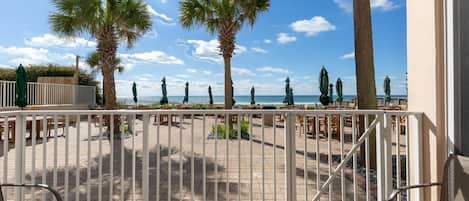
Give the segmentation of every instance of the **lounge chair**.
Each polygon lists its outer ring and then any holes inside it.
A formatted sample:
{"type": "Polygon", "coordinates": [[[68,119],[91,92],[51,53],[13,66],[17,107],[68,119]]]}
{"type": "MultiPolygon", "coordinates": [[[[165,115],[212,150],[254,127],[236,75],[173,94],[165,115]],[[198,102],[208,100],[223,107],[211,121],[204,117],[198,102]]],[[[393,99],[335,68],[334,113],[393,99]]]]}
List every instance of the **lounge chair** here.
{"type": "Polygon", "coordinates": [[[62,201],[62,199],[59,193],[55,190],[47,185],[43,184],[0,184],[0,201],[4,201],[4,197],[3,195],[2,188],[6,187],[23,188],[42,188],[47,190],[52,193],[55,198],[56,201],[62,201]]]}
{"type": "Polygon", "coordinates": [[[469,157],[458,155],[450,155],[446,161],[445,166],[443,178],[442,182],[438,182],[422,184],[412,185],[399,188],[392,193],[388,201],[392,201],[397,200],[397,195],[408,190],[412,189],[425,188],[439,186],[441,187],[440,197],[439,201],[462,201],[469,200],[469,157]]]}

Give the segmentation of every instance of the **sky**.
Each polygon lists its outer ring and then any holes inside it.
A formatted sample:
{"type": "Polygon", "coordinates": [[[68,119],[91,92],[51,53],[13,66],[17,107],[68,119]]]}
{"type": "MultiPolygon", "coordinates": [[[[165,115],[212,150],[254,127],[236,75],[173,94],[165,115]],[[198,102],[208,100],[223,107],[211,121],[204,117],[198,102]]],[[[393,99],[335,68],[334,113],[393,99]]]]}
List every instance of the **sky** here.
{"type": "MultiPolygon", "coordinates": [[[[329,73],[330,79],[334,83],[340,77],[343,81],[345,95],[356,95],[353,26],[352,0],[271,0],[271,6],[268,12],[261,14],[253,27],[245,26],[238,32],[237,37],[235,54],[232,59],[232,73],[235,95],[248,95],[252,86],[256,88],[256,95],[283,95],[286,76],[292,80],[291,84],[295,95],[319,95],[318,77],[321,67],[325,66],[329,73]]],[[[166,76],[168,88],[168,95],[184,95],[184,82],[190,82],[190,95],[207,95],[207,89],[210,84],[214,95],[223,95],[223,61],[218,52],[216,35],[210,35],[204,28],[189,30],[183,29],[178,20],[178,0],[145,0],[153,20],[152,29],[141,38],[131,50],[124,45],[119,45],[118,56],[122,58],[125,69],[123,73],[115,73],[117,97],[131,97],[131,83],[135,81],[138,87],[139,96],[161,96],[161,79],[166,76]]],[[[52,32],[47,16],[56,10],[49,0],[16,0],[3,2],[0,8],[0,68],[13,68],[21,64],[48,64],[75,65],[75,54],[84,57],[96,48],[96,40],[85,34],[72,38],[61,38],[52,32]]],[[[371,0],[376,81],[377,94],[383,94],[383,81],[385,76],[391,77],[392,94],[401,95],[406,93],[406,25],[405,0],[371,0]]],[[[80,66],[83,70],[90,70],[82,58],[80,66]]],[[[98,73],[97,80],[103,80],[98,73]]]]}

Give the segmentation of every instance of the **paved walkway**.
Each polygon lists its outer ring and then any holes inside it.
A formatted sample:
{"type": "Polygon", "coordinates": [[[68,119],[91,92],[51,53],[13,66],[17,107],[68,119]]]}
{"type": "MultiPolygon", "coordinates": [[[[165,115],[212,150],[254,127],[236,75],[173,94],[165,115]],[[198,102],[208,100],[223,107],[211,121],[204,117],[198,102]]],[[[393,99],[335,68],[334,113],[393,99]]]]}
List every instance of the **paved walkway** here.
{"type": "MultiPolygon", "coordinates": [[[[168,125],[161,125],[159,129],[160,153],[160,173],[157,175],[157,148],[158,130],[156,125],[149,125],[150,168],[149,173],[150,200],[190,200],[194,191],[194,200],[203,200],[203,164],[204,158],[203,145],[205,140],[206,183],[206,200],[237,200],[239,187],[241,200],[249,200],[251,191],[253,200],[284,200],[285,181],[284,134],[283,127],[277,127],[275,141],[272,127],[265,127],[263,141],[259,118],[254,120],[252,145],[248,140],[220,140],[207,139],[207,135],[214,124],[214,118],[207,118],[204,131],[202,117],[197,117],[192,125],[188,118],[182,125],[178,124],[171,126],[171,135],[168,135],[168,125]],[[191,180],[192,176],[191,162],[192,156],[194,160],[194,185],[192,190],[191,180]],[[169,178],[169,165],[171,160],[171,190],[168,197],[169,178]],[[157,181],[158,175],[160,184],[159,197],[157,197],[157,181]],[[194,131],[193,142],[191,133],[192,127],[194,131]],[[252,169],[250,152],[252,146],[252,169]],[[251,173],[253,184],[249,185],[251,173]],[[180,164],[182,164],[182,175],[180,171],[180,164]],[[181,175],[183,180],[180,187],[181,175]],[[274,162],[274,151],[276,156],[274,162]]],[[[90,126],[90,138],[88,134],[88,124],[85,120],[78,124],[81,135],[77,135],[77,127],[70,127],[68,137],[47,138],[47,141],[38,140],[36,146],[32,146],[32,141],[28,140],[25,154],[26,158],[26,181],[44,182],[57,188],[61,193],[65,193],[66,167],[68,159],[68,200],[74,200],[77,192],[80,200],[85,200],[89,194],[91,200],[98,200],[98,190],[102,190],[102,200],[110,200],[110,183],[113,189],[112,200],[119,200],[122,190],[126,200],[132,200],[132,174],[133,162],[132,141],[136,151],[135,178],[135,199],[140,201],[142,189],[142,122],[137,119],[135,127],[137,135],[124,139],[125,151],[121,152],[121,140],[114,139],[113,174],[111,178],[111,144],[107,138],[99,138],[99,128],[92,124],[90,126]],[[102,189],[98,188],[100,152],[98,147],[101,142],[101,154],[103,178],[102,189]],[[124,189],[121,188],[121,155],[124,155],[124,189]],[[80,184],[76,186],[76,176],[79,172],[80,184]],[[90,184],[91,191],[87,193],[87,184],[90,184]],[[32,162],[34,148],[35,163],[32,162]],[[90,173],[89,182],[87,177],[88,169],[90,173]],[[42,155],[45,147],[47,155],[42,155]],[[33,174],[33,163],[36,167],[33,174]]],[[[327,139],[319,138],[321,158],[320,173],[316,169],[316,139],[309,135],[305,137],[296,133],[297,200],[304,200],[307,191],[307,200],[311,200],[316,192],[316,179],[319,174],[323,183],[328,177],[327,154],[327,139]],[[307,182],[306,191],[304,177],[305,165],[304,146],[306,141],[307,148],[306,164],[307,182]]],[[[15,149],[11,146],[8,153],[8,182],[14,182],[14,162],[15,149]]],[[[341,200],[340,178],[333,183],[333,200],[341,200]]],[[[332,154],[340,158],[340,142],[334,139],[331,143],[332,154]]],[[[353,195],[352,181],[346,180],[346,196],[351,199],[353,195]]],[[[350,149],[351,132],[348,127],[345,133],[346,138],[345,151],[350,149]]],[[[0,146],[0,167],[4,166],[5,154],[0,146]]],[[[357,193],[359,200],[364,200],[364,191],[359,188],[357,193]]],[[[4,169],[0,168],[0,180],[4,181],[4,169]]],[[[41,197],[39,190],[35,195],[36,199],[41,197]]],[[[26,197],[30,199],[31,191],[27,191],[26,197]]],[[[327,193],[322,198],[327,201],[327,193]]],[[[9,199],[13,198],[11,189],[9,199]]],[[[57,135],[63,135],[60,129],[57,135]]]]}

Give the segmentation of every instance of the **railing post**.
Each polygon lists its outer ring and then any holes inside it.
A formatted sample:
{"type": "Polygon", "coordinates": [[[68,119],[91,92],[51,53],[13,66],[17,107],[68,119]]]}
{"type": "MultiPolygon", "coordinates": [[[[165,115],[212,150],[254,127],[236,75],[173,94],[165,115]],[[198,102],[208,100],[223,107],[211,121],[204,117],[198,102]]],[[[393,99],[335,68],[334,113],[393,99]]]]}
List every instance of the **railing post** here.
{"type": "Polygon", "coordinates": [[[285,152],[285,186],[286,184],[285,193],[285,201],[296,201],[296,160],[295,162],[296,156],[295,131],[295,113],[286,113],[285,120],[284,132],[285,152]]]}
{"type": "MultiPolygon", "coordinates": [[[[20,113],[16,115],[15,128],[15,137],[14,135],[15,143],[15,180],[16,184],[23,184],[24,164],[24,136],[25,128],[24,130],[25,122],[25,118],[23,114],[20,113]]],[[[21,188],[16,188],[15,191],[15,200],[18,201],[22,201],[24,197],[23,194],[23,189],[21,188]]]]}
{"type": "MultiPolygon", "coordinates": [[[[409,124],[409,131],[410,155],[406,157],[408,157],[409,165],[410,169],[409,173],[410,183],[411,185],[416,184],[423,184],[423,176],[422,163],[423,159],[422,146],[422,114],[416,114],[408,116],[409,124]]],[[[415,189],[411,191],[409,196],[412,200],[419,201],[423,200],[423,193],[422,189],[415,189]]]]}
{"type": "Polygon", "coordinates": [[[6,82],[2,81],[2,108],[6,107],[6,103],[5,105],[6,101],[6,82]]]}
{"type": "Polygon", "coordinates": [[[389,115],[385,113],[380,113],[382,114],[378,114],[377,120],[376,131],[376,148],[377,154],[376,152],[377,159],[376,157],[377,179],[377,200],[380,201],[386,200],[392,191],[392,171],[391,136],[391,119],[389,115]]]}
{"type": "Polygon", "coordinates": [[[144,113],[143,118],[143,160],[142,164],[143,168],[142,173],[143,179],[142,177],[143,195],[143,201],[148,201],[149,189],[149,150],[148,146],[149,120],[149,115],[144,113]]]}

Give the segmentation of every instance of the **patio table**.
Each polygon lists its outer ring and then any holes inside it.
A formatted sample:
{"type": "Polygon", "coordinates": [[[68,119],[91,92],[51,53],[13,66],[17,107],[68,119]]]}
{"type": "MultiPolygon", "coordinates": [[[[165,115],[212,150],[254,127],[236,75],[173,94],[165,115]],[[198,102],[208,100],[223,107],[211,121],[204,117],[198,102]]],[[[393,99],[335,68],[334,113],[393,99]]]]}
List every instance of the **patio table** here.
{"type": "MultiPolygon", "coordinates": [[[[42,126],[41,121],[45,119],[45,120],[49,120],[53,118],[50,116],[45,116],[47,117],[41,116],[36,116],[35,120],[36,122],[36,139],[40,138],[41,124],[42,126]]],[[[14,117],[8,119],[8,123],[11,130],[13,144],[15,142],[16,136],[16,117],[14,117]]],[[[32,130],[33,118],[31,117],[26,117],[26,129],[27,131],[29,127],[30,134],[30,138],[32,138],[32,130]]]]}

